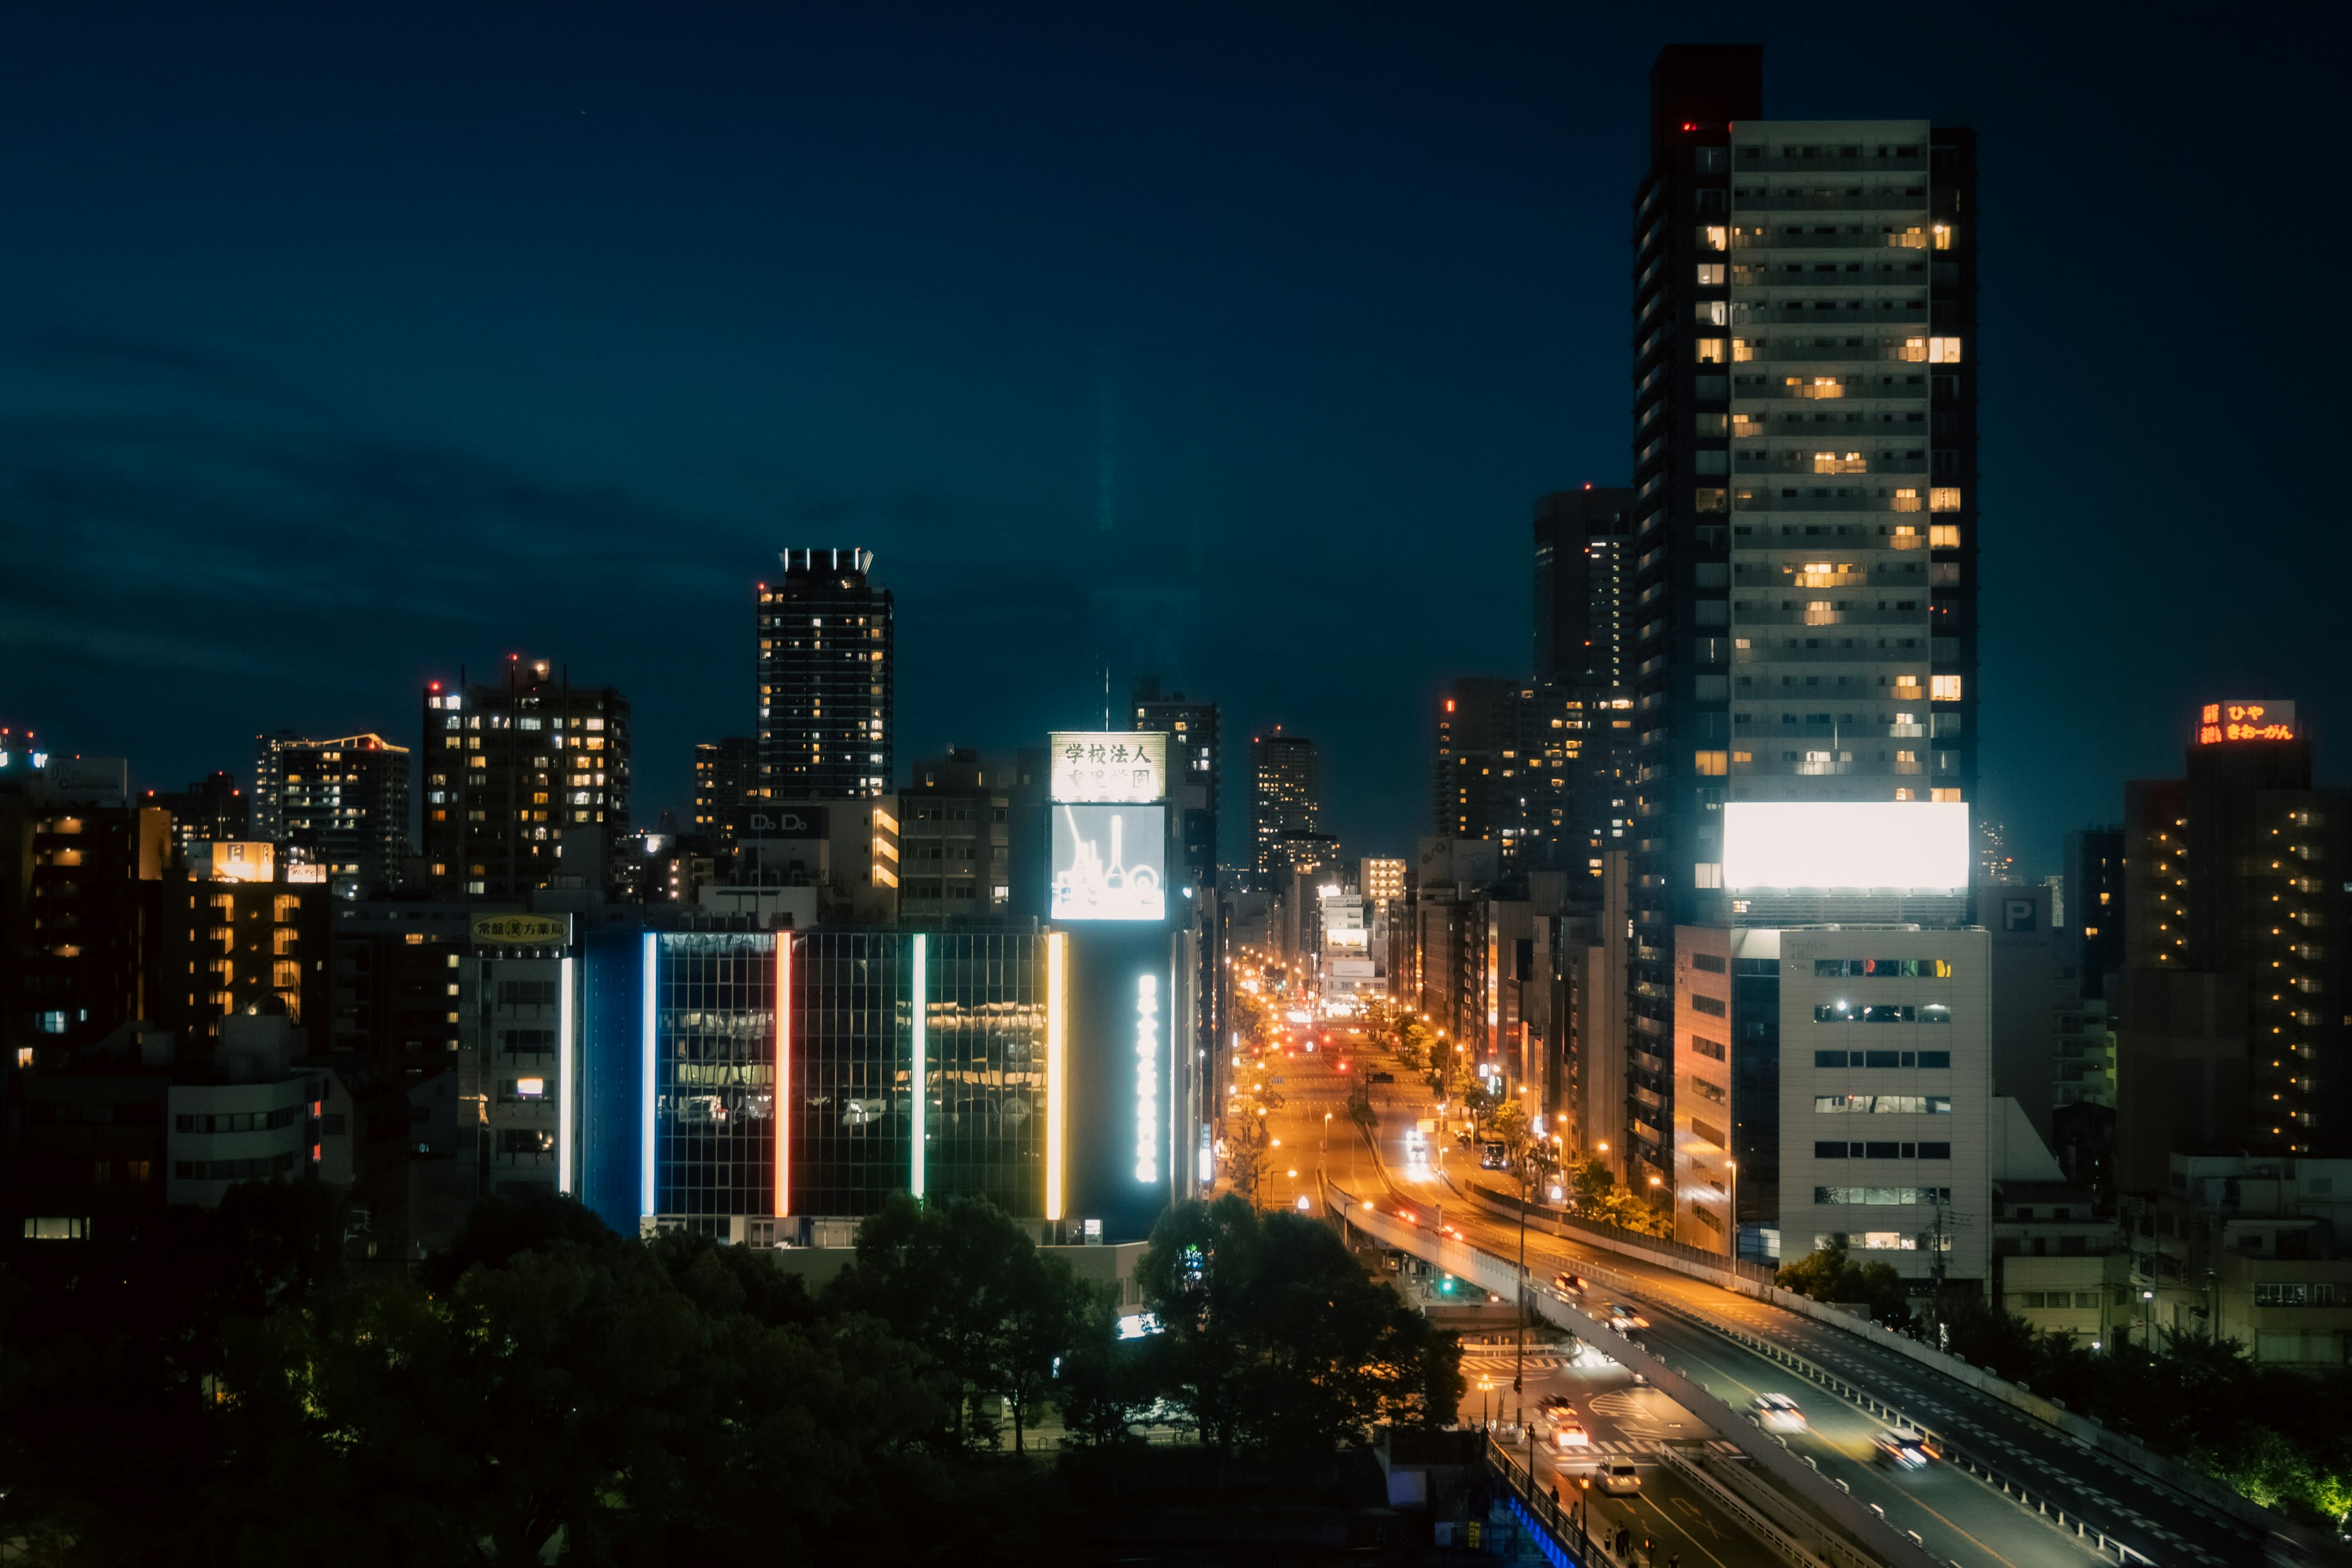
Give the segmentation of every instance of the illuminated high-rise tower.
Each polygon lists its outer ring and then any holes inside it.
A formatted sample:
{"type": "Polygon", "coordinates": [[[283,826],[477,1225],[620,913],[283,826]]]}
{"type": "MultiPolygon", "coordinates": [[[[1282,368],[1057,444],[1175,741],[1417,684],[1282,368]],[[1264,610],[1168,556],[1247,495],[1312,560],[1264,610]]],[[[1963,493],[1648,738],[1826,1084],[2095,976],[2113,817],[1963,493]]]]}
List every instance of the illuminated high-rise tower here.
{"type": "MultiPolygon", "coordinates": [[[[1634,478],[1625,656],[1639,781],[1631,812],[1634,1097],[1671,1098],[1675,927],[1727,923],[1722,808],[1727,801],[1974,801],[1976,796],[1976,168],[1972,132],[1916,121],[1783,121],[1764,119],[1760,47],[1675,46],[1652,68],[1651,164],[1635,195],[1633,313],[1634,478]]],[[[1634,1155],[1666,1172],[1655,1113],[1636,1126],[1634,1155]]]]}
{"type": "Polygon", "coordinates": [[[757,743],[761,790],[770,799],[845,799],[877,796],[891,790],[894,780],[894,672],[892,595],[870,580],[873,552],[854,549],[782,551],[782,577],[757,586],[757,743]]]}

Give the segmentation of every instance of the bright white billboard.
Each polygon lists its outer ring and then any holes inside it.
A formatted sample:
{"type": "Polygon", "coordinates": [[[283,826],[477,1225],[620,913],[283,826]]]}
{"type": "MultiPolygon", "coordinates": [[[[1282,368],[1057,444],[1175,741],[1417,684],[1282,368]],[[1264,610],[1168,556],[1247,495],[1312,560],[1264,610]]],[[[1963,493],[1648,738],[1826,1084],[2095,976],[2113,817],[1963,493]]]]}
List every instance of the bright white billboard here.
{"type": "Polygon", "coordinates": [[[1160,921],[1166,917],[1165,810],[1160,805],[1060,805],[1053,807],[1051,919],[1059,921],[1160,921]]]}
{"type": "Polygon", "coordinates": [[[1160,731],[1054,731],[1049,734],[1051,763],[1051,799],[1055,802],[1159,802],[1168,797],[1167,734],[1160,731]]]}
{"type": "Polygon", "coordinates": [[[1723,883],[1727,889],[1962,889],[1970,882],[1969,809],[1965,803],[1874,802],[1735,802],[1725,805],[1723,883]]]}

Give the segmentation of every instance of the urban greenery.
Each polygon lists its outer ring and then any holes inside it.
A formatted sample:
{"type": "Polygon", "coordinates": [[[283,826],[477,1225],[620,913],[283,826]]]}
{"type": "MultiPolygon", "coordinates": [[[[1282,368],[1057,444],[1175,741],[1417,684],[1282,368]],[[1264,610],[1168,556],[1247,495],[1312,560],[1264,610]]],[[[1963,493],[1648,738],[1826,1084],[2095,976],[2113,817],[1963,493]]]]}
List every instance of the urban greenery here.
{"type": "Polygon", "coordinates": [[[2352,1508],[2352,1368],[2294,1371],[2254,1363],[2238,1342],[2174,1333],[2158,1349],[2121,1338],[2096,1350],[2065,1333],[2048,1333],[1984,1302],[1973,1290],[1955,1290],[1912,1310],[1900,1276],[1885,1264],[1856,1265],[1834,1245],[1782,1268],[1780,1284],[1822,1301],[1866,1302],[1877,1321],[1943,1342],[1951,1352],[2202,1472],[2252,1501],[2310,1521],[2338,1523],[2352,1508]]]}
{"type": "Polygon", "coordinates": [[[570,1200],[479,1203],[452,1249],[416,1268],[345,1262],[345,1216],[332,1194],[310,1183],[236,1186],[215,1214],[173,1209],[146,1234],[103,1250],[60,1247],[0,1272],[0,1546],[26,1564],[543,1563],[993,1562],[1053,1556],[1054,1473],[1016,1455],[1042,1418],[1077,1446],[1114,1452],[1134,1443],[1137,1423],[1191,1428],[1220,1457],[1306,1455],[1366,1440],[1377,1423],[1447,1422],[1460,1399],[1459,1352],[1318,1224],[1232,1199],[1171,1211],[1143,1257],[1141,1304],[1167,1331],[1122,1341],[1110,1285],[1091,1285],[986,1202],[892,1203],[863,1226],[856,1259],[827,1289],[812,1293],[771,1254],[682,1234],[623,1239],[570,1200]]]}
{"type": "Polygon", "coordinates": [[[1444,1425],[1452,1422],[1462,1395],[1459,1344],[1368,1272],[1327,1226],[1287,1213],[1262,1214],[1236,1197],[1177,1206],[1162,1217],[1138,1268],[1138,1279],[1161,1331],[1139,1343],[1129,1397],[1152,1399],[1176,1413],[1213,1450],[1257,1449],[1284,1454],[1367,1441],[1378,1424],[1444,1425]]]}

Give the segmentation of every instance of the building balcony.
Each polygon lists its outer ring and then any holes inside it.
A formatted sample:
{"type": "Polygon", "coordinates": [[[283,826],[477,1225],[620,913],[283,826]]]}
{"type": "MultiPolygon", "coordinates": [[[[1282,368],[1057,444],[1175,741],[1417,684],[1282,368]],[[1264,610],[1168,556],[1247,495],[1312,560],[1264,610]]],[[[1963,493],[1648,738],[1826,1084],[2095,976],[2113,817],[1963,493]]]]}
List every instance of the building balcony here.
{"type": "MultiPolygon", "coordinates": [[[[1928,198],[1925,185],[1895,187],[1841,187],[1804,189],[1783,187],[1734,187],[1732,211],[1735,222],[1742,214],[1800,211],[1843,211],[1908,216],[1927,214],[1928,198]]],[[[1857,237],[1876,238],[1884,245],[1885,236],[1865,236],[1857,237]]]]}

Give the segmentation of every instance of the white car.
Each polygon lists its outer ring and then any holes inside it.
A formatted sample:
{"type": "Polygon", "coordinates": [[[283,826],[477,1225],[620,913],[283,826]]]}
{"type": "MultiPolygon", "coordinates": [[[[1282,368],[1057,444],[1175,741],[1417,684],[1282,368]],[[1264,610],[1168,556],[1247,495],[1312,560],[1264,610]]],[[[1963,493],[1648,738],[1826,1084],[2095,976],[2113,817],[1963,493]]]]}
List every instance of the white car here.
{"type": "Polygon", "coordinates": [[[1633,1463],[1615,1461],[1600,1468],[1598,1475],[1601,1491],[1610,1495],[1629,1495],[1638,1492],[1641,1484],[1639,1476],[1633,1463]]]}
{"type": "Polygon", "coordinates": [[[1759,1394],[1752,1403],[1758,1423],[1768,1432],[1800,1432],[1807,1429],[1807,1421],[1800,1406],[1788,1394],[1774,1393],[1759,1394]]]}

